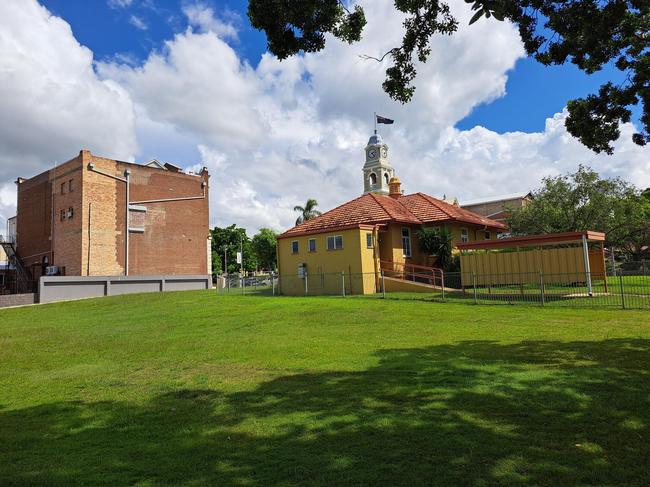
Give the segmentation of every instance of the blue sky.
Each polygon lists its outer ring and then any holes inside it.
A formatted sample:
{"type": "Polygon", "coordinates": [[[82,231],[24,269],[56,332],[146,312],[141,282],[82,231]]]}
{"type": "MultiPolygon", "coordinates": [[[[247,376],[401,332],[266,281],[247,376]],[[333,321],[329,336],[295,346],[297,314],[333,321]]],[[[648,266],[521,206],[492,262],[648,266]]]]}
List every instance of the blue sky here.
{"type": "Polygon", "coordinates": [[[448,0],[460,24],[454,36],[433,36],[430,60],[418,68],[414,101],[404,106],[390,100],[380,87],[388,65],[360,59],[360,54],[380,54],[401,42],[403,18],[395,11],[394,0],[356,0],[363,5],[368,21],[362,41],[351,46],[333,39],[322,52],[297,56],[281,62],[267,53],[265,35],[251,28],[246,15],[247,0],[0,0],[0,111],[10,123],[0,124],[0,220],[15,211],[15,178],[30,177],[87,149],[102,156],[140,163],[153,158],[195,171],[206,165],[212,177],[210,196],[211,225],[239,224],[252,231],[263,226],[283,231],[296,220],[291,208],[315,197],[324,211],[359,195],[363,188],[364,148],[372,131],[372,115],[375,111],[397,122],[379,129],[388,145],[391,162],[406,191],[470,200],[536,189],[542,178],[574,171],[580,163],[590,166],[606,177],[619,176],[641,187],[650,187],[650,160],[647,150],[631,143],[634,126],[625,123],[613,157],[591,152],[565,131],[565,101],[594,92],[602,82],[619,75],[609,70],[588,77],[571,65],[547,68],[525,58],[519,34],[510,23],[484,20],[468,26],[472,13],[464,0],[448,0]]]}
{"type": "MultiPolygon", "coordinates": [[[[113,59],[117,55],[128,56],[140,62],[144,61],[152,50],[160,49],[164,42],[176,33],[184,31],[189,26],[181,11],[182,5],[188,3],[180,0],[133,0],[128,7],[120,8],[115,0],[112,7],[110,0],[43,0],[40,2],[51,11],[69,22],[77,39],[92,50],[97,60],[113,59]],[[133,16],[143,23],[139,29],[134,25],[133,16]]],[[[591,76],[587,75],[572,65],[546,67],[530,59],[520,59],[509,73],[505,97],[477,106],[471,114],[458,122],[455,126],[464,130],[479,125],[499,133],[514,131],[530,132],[543,130],[546,118],[562,110],[568,100],[595,92],[602,83],[620,74],[614,69],[608,68],[591,76]]],[[[257,65],[266,48],[266,40],[264,34],[252,28],[246,15],[247,0],[219,1],[202,0],[202,4],[212,7],[217,14],[233,20],[239,31],[239,39],[232,44],[239,55],[253,66],[257,65]]]]}

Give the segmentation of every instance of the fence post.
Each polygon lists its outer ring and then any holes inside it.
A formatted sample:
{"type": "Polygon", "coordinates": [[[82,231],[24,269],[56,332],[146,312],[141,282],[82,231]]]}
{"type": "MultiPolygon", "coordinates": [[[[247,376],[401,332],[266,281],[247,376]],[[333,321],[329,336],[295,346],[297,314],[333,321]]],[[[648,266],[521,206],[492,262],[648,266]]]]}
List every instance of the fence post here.
{"type": "Polygon", "coordinates": [[[306,270],[305,269],[304,275],[304,279],[305,295],[308,295],[308,274],[306,270]]]}
{"type": "Polygon", "coordinates": [[[342,282],[342,296],[345,297],[345,272],[341,272],[342,282]]]}
{"type": "Polygon", "coordinates": [[[273,273],[271,273],[272,287],[272,294],[274,297],[275,293],[275,278],[273,273]]]}
{"type": "Polygon", "coordinates": [[[619,273],[619,283],[621,299],[622,309],[626,309],[625,299],[624,292],[624,288],[622,276],[622,269],[619,273]]]}
{"type": "Polygon", "coordinates": [[[476,278],[476,274],[474,271],[472,275],[473,279],[473,288],[474,300],[474,304],[477,304],[477,289],[476,285],[477,283],[476,278]]]}
{"type": "Polygon", "coordinates": [[[444,275],[444,271],[441,271],[441,282],[442,298],[443,302],[445,299],[445,284],[444,275]]]}
{"type": "Polygon", "coordinates": [[[541,301],[541,305],[544,306],[545,304],[545,297],[544,282],[543,271],[540,271],[540,285],[541,301]]]}
{"type": "Polygon", "coordinates": [[[382,294],[382,298],[385,299],[385,287],[384,272],[385,271],[381,270],[381,280],[382,294]]]}
{"type": "Polygon", "coordinates": [[[242,272],[241,279],[241,283],[242,295],[245,295],[245,282],[243,273],[242,272]]]}

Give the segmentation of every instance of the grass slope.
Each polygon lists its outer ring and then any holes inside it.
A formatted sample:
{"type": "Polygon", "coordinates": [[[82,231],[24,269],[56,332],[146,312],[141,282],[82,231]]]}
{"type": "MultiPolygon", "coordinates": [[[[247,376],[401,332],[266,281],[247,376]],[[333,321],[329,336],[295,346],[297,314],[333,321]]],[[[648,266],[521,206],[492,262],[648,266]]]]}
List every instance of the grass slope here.
{"type": "Polygon", "coordinates": [[[511,485],[646,486],[650,475],[650,316],[647,312],[495,307],[367,299],[216,296],[211,291],[115,297],[0,311],[0,485],[324,485],[511,485]]]}

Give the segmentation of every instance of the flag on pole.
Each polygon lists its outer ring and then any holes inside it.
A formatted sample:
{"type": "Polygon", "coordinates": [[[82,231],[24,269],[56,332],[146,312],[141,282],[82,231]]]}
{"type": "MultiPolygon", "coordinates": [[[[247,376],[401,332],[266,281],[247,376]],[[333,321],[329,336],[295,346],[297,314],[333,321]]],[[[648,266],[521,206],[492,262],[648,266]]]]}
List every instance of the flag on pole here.
{"type": "Polygon", "coordinates": [[[394,122],[394,120],[383,117],[379,115],[376,115],[376,122],[382,124],[393,124],[394,122]]]}

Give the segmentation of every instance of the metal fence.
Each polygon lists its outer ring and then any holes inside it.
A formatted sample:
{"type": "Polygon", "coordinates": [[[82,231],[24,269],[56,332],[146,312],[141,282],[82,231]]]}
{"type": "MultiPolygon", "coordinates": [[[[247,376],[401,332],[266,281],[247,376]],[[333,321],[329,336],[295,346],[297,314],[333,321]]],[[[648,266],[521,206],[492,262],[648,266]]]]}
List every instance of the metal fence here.
{"type": "Polygon", "coordinates": [[[568,307],[602,307],[632,309],[650,309],[650,264],[635,266],[621,266],[605,275],[591,275],[584,273],[523,273],[501,274],[444,273],[444,280],[432,280],[425,282],[419,279],[411,279],[407,274],[401,278],[393,273],[324,273],[286,276],[268,275],[249,277],[234,275],[223,278],[216,292],[224,294],[253,294],[303,296],[334,296],[351,297],[360,296],[390,299],[469,303],[474,304],[499,304],[568,307]]]}

